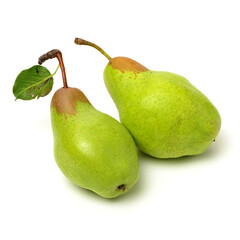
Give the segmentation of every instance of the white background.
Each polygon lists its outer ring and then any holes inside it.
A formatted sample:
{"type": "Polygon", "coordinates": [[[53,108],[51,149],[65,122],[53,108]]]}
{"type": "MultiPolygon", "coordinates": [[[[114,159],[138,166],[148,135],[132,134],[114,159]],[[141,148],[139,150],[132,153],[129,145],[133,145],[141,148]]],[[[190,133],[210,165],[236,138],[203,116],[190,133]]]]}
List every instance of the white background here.
{"type": "MultiPolygon", "coordinates": [[[[4,240],[15,239],[33,240],[52,239],[159,239],[168,240],[172,239],[197,240],[227,239],[240,240],[240,140],[239,95],[240,71],[239,0],[206,0],[198,1],[188,0],[142,1],[71,1],[27,1],[20,1],[2,1],[0,6],[1,42],[0,60],[1,86],[0,102],[1,106],[0,131],[1,136],[0,179],[0,238],[4,240]],[[36,64],[40,55],[54,48],[59,48],[63,54],[69,86],[80,88],[96,108],[118,119],[118,113],[104,85],[102,74],[108,60],[94,49],[86,46],[78,46],[73,43],[75,37],[80,37],[98,44],[111,56],[126,56],[136,60],[152,70],[165,70],[185,76],[213,102],[220,112],[222,119],[222,127],[218,138],[205,153],[194,157],[187,157],[175,160],[159,160],[139,153],[140,173],[139,181],[131,191],[119,198],[108,200],[75,186],[64,177],[56,165],[53,154],[53,139],[50,121],[49,106],[52,95],[62,84],[60,70],[55,76],[53,91],[47,96],[38,100],[28,101],[14,101],[12,87],[19,72],[36,64]]],[[[44,65],[53,72],[57,66],[57,59],[47,61],[44,65]]]]}

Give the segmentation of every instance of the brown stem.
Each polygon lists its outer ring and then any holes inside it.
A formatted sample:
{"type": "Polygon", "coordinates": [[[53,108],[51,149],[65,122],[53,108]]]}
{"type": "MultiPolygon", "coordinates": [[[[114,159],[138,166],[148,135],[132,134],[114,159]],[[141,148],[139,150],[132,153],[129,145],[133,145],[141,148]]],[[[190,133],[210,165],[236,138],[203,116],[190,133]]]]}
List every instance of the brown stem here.
{"type": "Polygon", "coordinates": [[[63,61],[62,55],[61,51],[57,49],[54,49],[50,51],[45,54],[43,54],[43,55],[39,57],[38,62],[40,65],[44,62],[49,59],[56,58],[58,59],[62,74],[64,88],[68,88],[66,75],[65,68],[63,61]]]}
{"type": "Polygon", "coordinates": [[[95,44],[88,41],[84,40],[80,38],[75,38],[75,41],[74,42],[79,45],[87,45],[92,47],[96,49],[100,52],[109,60],[112,58],[105,52],[105,51],[95,44]]]}

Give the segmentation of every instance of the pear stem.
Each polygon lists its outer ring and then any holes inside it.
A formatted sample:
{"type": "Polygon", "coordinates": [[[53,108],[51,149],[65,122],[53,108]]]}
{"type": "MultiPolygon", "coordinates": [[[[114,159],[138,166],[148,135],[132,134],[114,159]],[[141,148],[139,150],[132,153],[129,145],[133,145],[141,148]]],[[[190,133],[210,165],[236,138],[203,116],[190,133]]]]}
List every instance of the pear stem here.
{"type": "Polygon", "coordinates": [[[88,41],[84,40],[80,38],[75,38],[75,41],[74,42],[78,45],[87,45],[92,47],[96,49],[100,52],[109,60],[112,58],[101,48],[95,44],[88,41]]]}
{"type": "Polygon", "coordinates": [[[63,60],[61,51],[57,49],[54,49],[46,53],[39,57],[38,62],[40,65],[44,62],[49,59],[56,58],[58,59],[62,74],[63,84],[64,88],[68,88],[66,75],[65,68],[63,60]]]}

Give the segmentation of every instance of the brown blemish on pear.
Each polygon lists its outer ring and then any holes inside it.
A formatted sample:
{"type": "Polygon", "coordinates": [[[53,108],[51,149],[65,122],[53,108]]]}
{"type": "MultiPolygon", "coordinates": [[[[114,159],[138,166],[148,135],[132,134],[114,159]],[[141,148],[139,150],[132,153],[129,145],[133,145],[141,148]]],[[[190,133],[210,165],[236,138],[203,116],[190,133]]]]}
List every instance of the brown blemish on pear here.
{"type": "Polygon", "coordinates": [[[123,74],[126,71],[130,71],[135,73],[148,71],[148,69],[142,65],[135,61],[129,58],[125,57],[116,57],[111,59],[110,60],[108,64],[109,65],[111,65],[113,69],[117,69],[121,71],[123,74]]]}
{"type": "Polygon", "coordinates": [[[69,88],[61,88],[54,93],[51,103],[51,108],[55,108],[58,114],[64,113],[65,114],[72,115],[76,113],[76,107],[78,102],[81,102],[86,103],[92,105],[82,91],[76,88],[72,88],[68,87],[69,88]]]}

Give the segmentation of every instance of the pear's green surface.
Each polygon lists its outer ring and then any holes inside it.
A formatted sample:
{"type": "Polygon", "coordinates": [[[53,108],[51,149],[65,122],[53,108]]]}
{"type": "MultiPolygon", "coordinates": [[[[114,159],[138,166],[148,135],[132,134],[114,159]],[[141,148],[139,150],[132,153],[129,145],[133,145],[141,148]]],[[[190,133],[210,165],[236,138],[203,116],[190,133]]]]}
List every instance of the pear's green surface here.
{"type": "Polygon", "coordinates": [[[125,125],[132,135],[138,147],[144,152],[152,156],[159,158],[175,158],[187,155],[194,155],[199,154],[206,150],[216,137],[220,129],[221,123],[221,119],[217,110],[207,97],[198,90],[185,78],[169,72],[153,71],[149,70],[133,60],[123,57],[111,58],[105,69],[104,74],[105,84],[118,109],[121,122],[125,125]]]}
{"type": "Polygon", "coordinates": [[[113,198],[128,191],[137,181],[139,173],[138,163],[136,147],[133,139],[124,126],[111,117],[95,109],[81,91],[75,88],[61,88],[54,95],[51,104],[51,119],[54,138],[54,152],[56,161],[59,167],[65,176],[78,186],[94,191],[99,195],[106,198],[113,198]]]}

